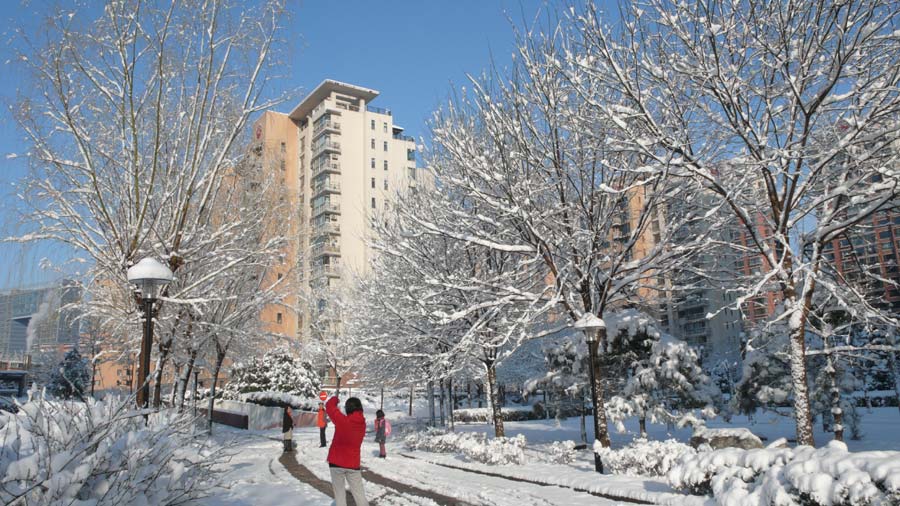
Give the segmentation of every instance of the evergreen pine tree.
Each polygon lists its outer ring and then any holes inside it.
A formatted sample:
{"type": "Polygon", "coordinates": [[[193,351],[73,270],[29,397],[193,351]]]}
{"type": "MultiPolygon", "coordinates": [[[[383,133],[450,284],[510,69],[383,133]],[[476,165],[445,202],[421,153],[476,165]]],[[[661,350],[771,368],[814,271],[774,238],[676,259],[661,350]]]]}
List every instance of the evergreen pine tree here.
{"type": "Polygon", "coordinates": [[[77,347],[68,351],[56,369],[51,373],[47,388],[47,392],[54,396],[67,399],[73,397],[83,399],[90,386],[91,374],[88,360],[82,357],[77,347]]]}

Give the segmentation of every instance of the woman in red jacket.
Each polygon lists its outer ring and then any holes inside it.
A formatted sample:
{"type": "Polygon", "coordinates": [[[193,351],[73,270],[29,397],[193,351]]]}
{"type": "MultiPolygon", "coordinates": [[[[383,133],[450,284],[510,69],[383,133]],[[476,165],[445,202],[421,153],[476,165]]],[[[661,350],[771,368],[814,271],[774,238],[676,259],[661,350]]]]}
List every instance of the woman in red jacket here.
{"type": "Polygon", "coordinates": [[[346,499],[345,480],[348,484],[357,506],[369,506],[365,497],[360,467],[360,448],[365,435],[366,425],[361,402],[358,398],[352,397],[345,402],[345,415],[337,406],[339,401],[337,397],[333,396],[326,402],[325,409],[334,426],[334,432],[328,454],[327,460],[329,464],[336,506],[346,506],[346,499]]]}

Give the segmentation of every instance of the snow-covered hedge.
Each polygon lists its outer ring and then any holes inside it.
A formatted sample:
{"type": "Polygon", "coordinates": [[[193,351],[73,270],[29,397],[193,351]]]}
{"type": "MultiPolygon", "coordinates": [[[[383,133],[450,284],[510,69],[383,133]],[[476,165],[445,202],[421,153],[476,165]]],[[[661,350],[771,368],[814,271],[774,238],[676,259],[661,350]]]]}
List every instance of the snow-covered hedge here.
{"type": "Polygon", "coordinates": [[[848,452],[845,443],[834,441],[819,449],[806,446],[787,448],[782,438],[765,448],[748,450],[729,448],[687,456],[667,474],[668,481],[673,487],[695,493],[712,494],[718,504],[730,506],[809,505],[875,506],[900,504],[900,452],[892,451],[848,452]]]}
{"type": "Polygon", "coordinates": [[[193,420],[185,416],[163,413],[153,414],[146,425],[143,416],[130,409],[133,400],[109,398],[105,401],[52,401],[35,392],[31,399],[21,404],[17,413],[0,412],[0,504],[43,505],[164,505],[181,504],[207,495],[217,485],[216,474],[210,471],[218,455],[213,448],[192,438],[193,420]]]}
{"type": "MultiPolygon", "coordinates": [[[[453,410],[453,420],[460,423],[490,423],[493,419],[493,415],[491,409],[487,408],[466,408],[453,410]]],[[[539,413],[532,408],[506,408],[501,410],[504,421],[523,421],[544,419],[546,417],[542,409],[539,413]]]]}
{"type": "Polygon", "coordinates": [[[644,439],[637,439],[628,445],[620,449],[616,450],[600,446],[599,441],[595,443],[594,450],[600,457],[605,469],[614,474],[657,477],[666,475],[683,457],[695,455],[696,449],[672,439],[664,441],[652,441],[644,439]]]}
{"type": "Polygon", "coordinates": [[[288,405],[294,408],[303,410],[314,411],[318,409],[319,398],[315,398],[300,396],[282,392],[266,391],[252,392],[238,395],[238,400],[265,406],[284,406],[288,405]]]}
{"type": "Polygon", "coordinates": [[[484,433],[455,433],[434,429],[428,430],[411,434],[404,440],[406,447],[410,449],[442,453],[459,453],[472,460],[487,464],[497,465],[514,464],[522,464],[526,461],[524,451],[526,444],[526,438],[521,434],[511,438],[494,438],[488,439],[484,433]]]}

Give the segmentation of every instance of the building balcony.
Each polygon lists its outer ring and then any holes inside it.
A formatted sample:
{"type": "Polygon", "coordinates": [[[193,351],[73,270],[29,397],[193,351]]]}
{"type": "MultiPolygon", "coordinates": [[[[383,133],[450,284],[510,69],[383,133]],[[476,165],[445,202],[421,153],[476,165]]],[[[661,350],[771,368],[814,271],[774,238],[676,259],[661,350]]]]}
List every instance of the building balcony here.
{"type": "Polygon", "coordinates": [[[367,106],[366,109],[369,112],[391,116],[392,114],[391,110],[383,108],[371,106],[367,106]]]}
{"type": "Polygon", "coordinates": [[[313,185],[313,198],[323,194],[339,194],[341,191],[340,183],[335,181],[326,181],[313,185]]]}
{"type": "Polygon", "coordinates": [[[334,243],[325,242],[323,243],[314,243],[311,247],[311,252],[313,257],[326,256],[340,256],[340,248],[338,244],[334,243]]]}
{"type": "Polygon", "coordinates": [[[324,133],[334,133],[339,134],[341,129],[340,123],[331,121],[324,121],[314,127],[313,134],[314,139],[320,135],[324,133]]]}
{"type": "Polygon", "coordinates": [[[317,157],[325,153],[341,153],[340,143],[335,141],[324,141],[326,142],[317,143],[313,148],[313,158],[317,157]]]}
{"type": "Polygon", "coordinates": [[[314,279],[329,278],[339,278],[341,275],[341,270],[339,265],[313,265],[311,269],[312,271],[311,277],[314,279]]]}
{"type": "Polygon", "coordinates": [[[324,214],[340,214],[340,205],[337,203],[330,203],[328,204],[323,204],[318,206],[314,206],[312,210],[312,215],[315,217],[324,214]]]}
{"type": "Polygon", "coordinates": [[[415,140],[413,137],[404,135],[397,133],[398,134],[393,134],[393,139],[398,140],[410,142],[415,142],[415,140]]]}
{"type": "Polygon", "coordinates": [[[338,163],[329,161],[330,162],[315,164],[313,165],[311,170],[313,179],[314,178],[321,174],[340,174],[341,172],[340,166],[338,163]]]}
{"type": "Polygon", "coordinates": [[[340,227],[339,223],[333,222],[329,222],[314,226],[313,229],[314,237],[325,235],[335,235],[340,234],[340,227]]]}

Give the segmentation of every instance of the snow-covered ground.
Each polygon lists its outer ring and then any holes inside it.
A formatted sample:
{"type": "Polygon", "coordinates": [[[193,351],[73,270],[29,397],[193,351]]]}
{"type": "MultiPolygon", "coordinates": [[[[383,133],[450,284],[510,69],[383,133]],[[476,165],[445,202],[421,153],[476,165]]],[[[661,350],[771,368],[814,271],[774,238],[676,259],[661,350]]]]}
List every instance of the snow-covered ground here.
{"type": "MultiPolygon", "coordinates": [[[[386,395],[384,409],[397,430],[387,443],[388,459],[378,459],[372,433],[367,435],[362,452],[363,467],[380,476],[411,487],[451,497],[470,504],[498,506],[519,506],[536,504],[597,505],[619,504],[621,502],[589,493],[683,506],[708,504],[708,498],[684,495],[672,489],[664,480],[622,476],[600,475],[594,472],[592,454],[581,450],[571,464],[554,464],[538,457],[555,441],[572,440],[580,443],[580,422],[576,416],[558,424],[555,419],[505,423],[506,436],[524,435],[527,441],[527,464],[499,466],[471,462],[458,455],[407,450],[399,433],[417,418],[421,421],[425,412],[423,400],[414,399],[414,417],[407,417],[408,397],[386,395]]],[[[238,438],[238,453],[223,470],[230,488],[203,502],[203,506],[229,506],[289,504],[332,505],[331,498],[293,477],[279,461],[281,445],[277,431],[258,433],[221,429],[222,434],[238,438]]],[[[870,412],[862,408],[863,439],[846,441],[851,450],[900,450],[900,412],[895,408],[875,408],[870,412]]],[[[709,427],[747,427],[770,442],[779,437],[793,437],[794,427],[792,418],[771,414],[759,414],[751,421],[744,417],[734,417],[729,424],[719,418],[709,423],[709,427]]],[[[318,448],[318,430],[314,428],[297,428],[294,437],[298,446],[297,461],[322,480],[329,481],[325,448],[318,448]]],[[[385,505],[435,505],[431,499],[398,491],[366,480],[367,497],[385,505]]],[[[648,424],[650,439],[675,438],[684,442],[690,438],[690,429],[671,429],[661,425],[648,424]]],[[[625,423],[626,433],[612,433],[613,446],[620,447],[630,442],[638,432],[636,419],[625,423]]],[[[354,392],[363,399],[367,421],[371,422],[380,403],[380,396],[354,392]]],[[[456,431],[493,433],[490,424],[456,424],[456,431]]],[[[821,445],[831,439],[819,429],[817,440],[821,445]]],[[[591,421],[587,418],[588,440],[592,439],[591,421]]],[[[328,438],[331,442],[333,426],[329,425],[328,438]]]]}
{"type": "Polygon", "coordinates": [[[273,432],[264,434],[238,430],[216,425],[216,437],[224,441],[229,439],[236,445],[233,450],[234,456],[222,467],[223,483],[229,487],[200,502],[197,506],[277,506],[287,504],[300,504],[312,506],[326,506],[332,504],[332,499],[291,476],[278,460],[282,453],[282,442],[269,438],[277,435],[273,432]]]}

